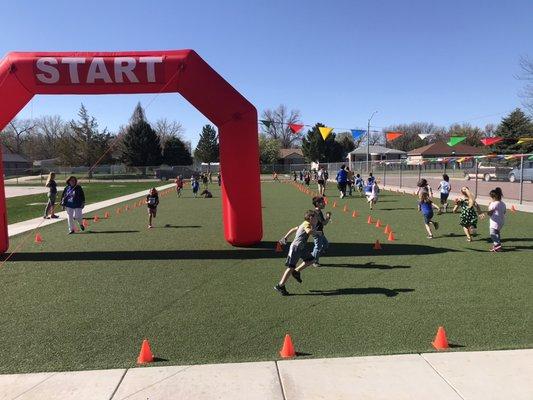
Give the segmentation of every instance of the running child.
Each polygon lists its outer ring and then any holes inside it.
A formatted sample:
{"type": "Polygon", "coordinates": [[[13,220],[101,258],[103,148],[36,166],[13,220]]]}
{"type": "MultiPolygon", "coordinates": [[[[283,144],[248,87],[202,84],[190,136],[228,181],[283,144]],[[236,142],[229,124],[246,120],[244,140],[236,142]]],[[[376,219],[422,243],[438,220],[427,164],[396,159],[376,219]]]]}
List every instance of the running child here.
{"type": "Polygon", "coordinates": [[[439,214],[441,213],[440,208],[432,202],[430,198],[428,193],[422,193],[420,201],[418,204],[418,211],[422,213],[424,217],[424,221],[426,230],[428,234],[427,238],[432,240],[433,235],[430,224],[434,226],[435,230],[438,230],[439,226],[438,222],[432,221],[433,215],[434,217],[433,208],[437,209],[439,214]]]}
{"type": "Polygon", "coordinates": [[[314,267],[320,267],[319,260],[321,254],[326,250],[329,245],[329,243],[324,234],[324,226],[330,222],[331,216],[331,212],[326,212],[325,218],[322,210],[325,206],[324,198],[320,196],[315,196],[317,197],[313,197],[312,202],[315,208],[315,213],[317,217],[317,222],[315,230],[321,233],[313,235],[314,247],[311,254],[314,258],[314,267]]]}
{"type": "Polygon", "coordinates": [[[422,178],[417,184],[418,189],[417,190],[416,194],[420,200],[423,193],[427,193],[431,199],[433,195],[432,189],[428,183],[426,179],[422,178]]]}
{"type": "Polygon", "coordinates": [[[477,228],[478,217],[478,213],[481,213],[481,209],[475,200],[474,196],[471,192],[468,187],[463,187],[460,192],[464,195],[463,199],[456,199],[454,208],[452,209],[455,214],[459,208],[461,208],[460,221],[460,225],[462,226],[467,238],[467,241],[472,242],[472,236],[475,232],[477,228]]]}
{"type": "Polygon", "coordinates": [[[145,204],[146,202],[149,217],[149,221],[148,228],[152,228],[153,227],[152,223],[152,219],[157,217],[156,216],[157,212],[157,207],[159,203],[159,198],[158,193],[156,188],[154,187],[155,188],[151,188],[147,196],[146,197],[145,204]]]}
{"type": "Polygon", "coordinates": [[[273,181],[281,182],[279,181],[281,180],[279,180],[277,172],[274,171],[273,174],[273,181]]]}
{"type": "Polygon", "coordinates": [[[183,188],[184,182],[183,184],[183,179],[181,175],[178,175],[175,180],[177,196],[180,197],[181,197],[181,193],[183,188]]]}
{"type": "Polygon", "coordinates": [[[300,225],[289,230],[285,236],[280,241],[281,244],[285,244],[289,235],[296,231],[295,237],[290,246],[288,256],[285,264],[287,268],[284,272],[279,283],[273,288],[284,296],[290,295],[284,286],[291,275],[300,283],[302,282],[300,271],[313,264],[314,258],[306,247],[306,243],[310,235],[318,235],[322,233],[315,230],[315,227],[317,223],[317,217],[314,210],[307,210],[304,215],[304,222],[300,225]],[[297,263],[300,258],[303,260],[301,264],[296,268],[297,263]]]}
{"type": "Polygon", "coordinates": [[[489,194],[492,200],[493,201],[489,203],[488,210],[486,213],[490,218],[489,226],[490,230],[490,235],[493,242],[493,247],[489,250],[493,252],[498,252],[502,250],[502,246],[501,241],[500,232],[504,224],[505,217],[506,211],[506,204],[502,200],[503,195],[502,190],[498,187],[494,188],[496,189],[491,190],[489,194]]]}
{"type": "Polygon", "coordinates": [[[191,179],[191,187],[193,192],[193,196],[196,198],[197,197],[200,186],[198,180],[193,176],[191,179]]]}
{"type": "Polygon", "coordinates": [[[374,205],[377,203],[379,194],[379,188],[375,180],[370,177],[369,176],[367,185],[365,187],[365,196],[367,197],[367,201],[369,204],[370,210],[372,210],[374,205]]]}
{"type": "Polygon", "coordinates": [[[361,174],[357,174],[355,180],[355,185],[357,189],[359,192],[360,196],[363,196],[363,190],[364,182],[360,175],[361,174]]]}
{"type": "Polygon", "coordinates": [[[325,171],[323,167],[320,167],[320,168],[317,173],[317,182],[319,194],[321,196],[325,196],[325,179],[326,181],[325,175],[325,171]]]}
{"type": "Polygon", "coordinates": [[[442,176],[443,180],[439,183],[437,190],[440,190],[440,203],[443,208],[443,212],[445,213],[447,212],[448,204],[448,200],[449,194],[451,190],[451,186],[449,182],[449,177],[446,173],[442,176]]]}

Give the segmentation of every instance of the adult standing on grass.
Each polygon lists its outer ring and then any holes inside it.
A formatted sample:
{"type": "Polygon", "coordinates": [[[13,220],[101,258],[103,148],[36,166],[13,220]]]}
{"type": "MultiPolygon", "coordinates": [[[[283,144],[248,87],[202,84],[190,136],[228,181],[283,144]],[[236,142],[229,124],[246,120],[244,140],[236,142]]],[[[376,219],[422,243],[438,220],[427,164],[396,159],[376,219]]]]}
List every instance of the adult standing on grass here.
{"type": "Polygon", "coordinates": [[[49,190],[48,195],[47,193],[48,201],[45,210],[44,217],[42,218],[47,219],[54,218],[58,218],[58,216],[54,214],[54,211],[57,194],[57,184],[55,180],[55,172],[50,172],[45,185],[49,190]]]}
{"type": "Polygon", "coordinates": [[[317,177],[318,191],[320,196],[325,196],[325,180],[326,180],[324,167],[320,167],[320,168],[317,173],[317,177]]]}
{"type": "Polygon", "coordinates": [[[85,196],[82,187],[79,185],[76,177],[70,176],[66,182],[66,186],[62,193],[61,206],[66,210],[68,219],[68,233],[71,234],[75,233],[75,222],[77,221],[81,230],[84,231],[82,210],[85,204],[85,196]]]}

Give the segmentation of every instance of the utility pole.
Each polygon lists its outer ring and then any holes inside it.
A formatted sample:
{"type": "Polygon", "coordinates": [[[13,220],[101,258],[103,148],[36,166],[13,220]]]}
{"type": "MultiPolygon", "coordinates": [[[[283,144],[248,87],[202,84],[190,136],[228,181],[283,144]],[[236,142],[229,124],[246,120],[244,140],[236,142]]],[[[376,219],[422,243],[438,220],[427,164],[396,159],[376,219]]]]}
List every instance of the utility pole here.
{"type": "Polygon", "coordinates": [[[378,111],[374,111],[368,120],[367,133],[367,152],[366,156],[367,170],[367,174],[370,173],[370,168],[369,159],[370,155],[369,151],[370,141],[370,123],[373,117],[378,111]]]}

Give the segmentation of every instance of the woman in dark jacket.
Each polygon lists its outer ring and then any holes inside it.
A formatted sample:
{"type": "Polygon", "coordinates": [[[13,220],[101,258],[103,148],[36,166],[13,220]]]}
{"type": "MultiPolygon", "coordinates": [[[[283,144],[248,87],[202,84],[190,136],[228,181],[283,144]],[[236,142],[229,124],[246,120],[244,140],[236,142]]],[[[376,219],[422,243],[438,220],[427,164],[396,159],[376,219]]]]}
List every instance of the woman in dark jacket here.
{"type": "Polygon", "coordinates": [[[75,231],[75,221],[77,221],[81,230],[84,230],[82,213],[85,203],[85,198],[83,190],[77,183],[77,178],[71,175],[66,182],[67,185],[63,191],[61,200],[61,204],[66,210],[68,218],[68,224],[69,234],[73,234],[75,231]]]}

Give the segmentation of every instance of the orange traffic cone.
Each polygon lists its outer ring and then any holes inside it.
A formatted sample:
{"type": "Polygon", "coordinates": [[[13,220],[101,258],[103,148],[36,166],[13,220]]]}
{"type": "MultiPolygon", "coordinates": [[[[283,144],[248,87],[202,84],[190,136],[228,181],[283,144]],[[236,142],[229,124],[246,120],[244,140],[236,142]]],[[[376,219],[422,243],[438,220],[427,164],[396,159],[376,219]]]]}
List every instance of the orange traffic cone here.
{"type": "Polygon", "coordinates": [[[440,326],[439,327],[436,336],[433,342],[432,343],[433,347],[438,350],[448,349],[449,345],[446,337],[446,333],[444,327],[440,326]]]}
{"type": "Polygon", "coordinates": [[[511,211],[514,212],[518,211],[517,210],[514,204],[511,206],[511,211]]]}
{"type": "Polygon", "coordinates": [[[109,212],[105,212],[104,217],[106,219],[108,219],[110,216],[109,212]]]}
{"type": "Polygon", "coordinates": [[[291,338],[289,334],[286,334],[284,340],[283,346],[280,352],[280,356],[283,358],[290,358],[295,356],[296,355],[293,344],[291,338]]]}
{"type": "Polygon", "coordinates": [[[367,223],[369,224],[373,224],[372,217],[370,216],[368,216],[367,223]]]}
{"type": "Polygon", "coordinates": [[[352,214],[352,217],[355,218],[357,217],[357,212],[354,210],[352,214]]]}
{"type": "Polygon", "coordinates": [[[282,252],[283,250],[283,248],[280,242],[277,242],[276,244],[275,251],[278,252],[282,252]]]}
{"type": "Polygon", "coordinates": [[[89,225],[88,221],[85,219],[82,221],[82,226],[85,228],[87,228],[89,225]]]}
{"type": "Polygon", "coordinates": [[[386,240],[391,241],[395,241],[395,237],[392,231],[390,231],[388,237],[388,239],[386,240]]]}
{"type": "Polygon", "coordinates": [[[43,241],[41,234],[40,236],[40,233],[36,233],[35,238],[35,243],[38,244],[42,244],[42,240],[43,241]]]}
{"type": "Polygon", "coordinates": [[[346,212],[348,211],[347,205],[344,205],[343,211],[346,212]]]}
{"type": "Polygon", "coordinates": [[[121,209],[119,208],[116,209],[116,214],[120,214],[121,213],[121,209]]]}
{"type": "Polygon", "coordinates": [[[95,215],[93,219],[94,222],[99,222],[99,218],[98,215],[95,215]]]}
{"type": "Polygon", "coordinates": [[[389,224],[387,224],[384,230],[384,233],[387,234],[388,234],[392,231],[389,224]]]}
{"type": "Polygon", "coordinates": [[[382,226],[380,221],[379,218],[376,222],[375,227],[380,228],[382,226]]]}
{"type": "Polygon", "coordinates": [[[137,364],[141,364],[150,363],[154,361],[154,358],[150,348],[150,345],[147,339],[144,339],[142,343],[141,349],[139,355],[137,359],[137,364]]]}
{"type": "Polygon", "coordinates": [[[380,243],[379,240],[376,240],[376,241],[373,247],[374,250],[381,250],[382,248],[380,243]]]}
{"type": "Polygon", "coordinates": [[[333,207],[334,208],[338,207],[337,206],[336,200],[335,202],[334,200],[333,207]]]}

